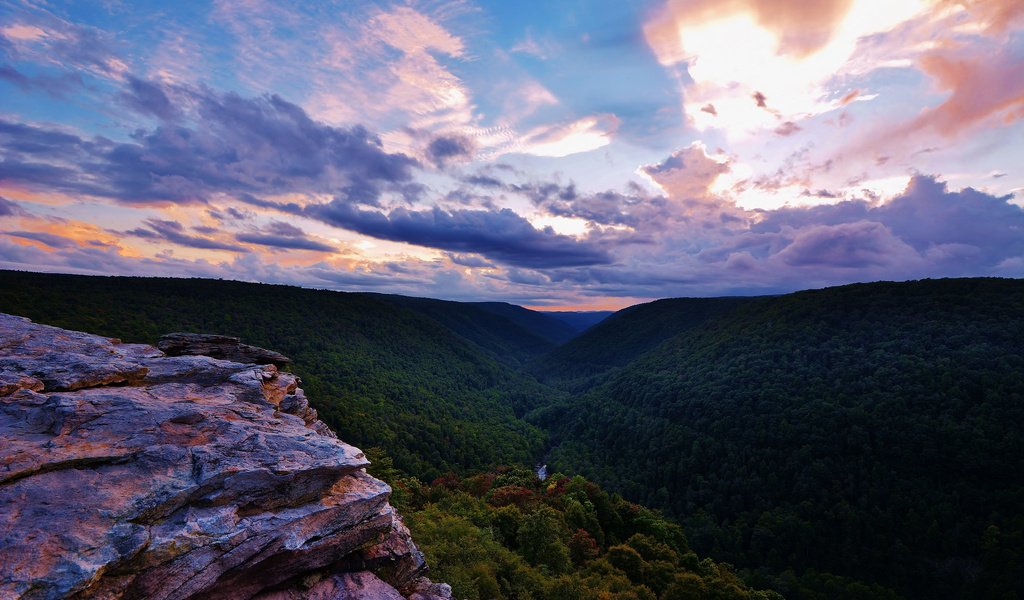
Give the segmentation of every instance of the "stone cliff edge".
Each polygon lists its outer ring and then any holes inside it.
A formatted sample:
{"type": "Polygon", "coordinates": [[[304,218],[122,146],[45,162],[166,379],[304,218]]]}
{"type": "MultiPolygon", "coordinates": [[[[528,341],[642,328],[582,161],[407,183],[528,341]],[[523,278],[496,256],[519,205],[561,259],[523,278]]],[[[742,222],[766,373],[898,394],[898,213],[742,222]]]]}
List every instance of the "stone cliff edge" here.
{"type": "MultiPolygon", "coordinates": [[[[24,318],[0,314],[0,599],[113,598],[180,599],[184,598],[450,600],[450,587],[425,579],[426,565],[402,520],[389,503],[390,487],[365,473],[368,462],[361,451],[339,440],[310,407],[297,378],[272,364],[256,365],[191,354],[169,356],[154,347],[36,324],[24,318]]],[[[231,357],[266,356],[280,364],[281,355],[247,346],[231,357]]]]}

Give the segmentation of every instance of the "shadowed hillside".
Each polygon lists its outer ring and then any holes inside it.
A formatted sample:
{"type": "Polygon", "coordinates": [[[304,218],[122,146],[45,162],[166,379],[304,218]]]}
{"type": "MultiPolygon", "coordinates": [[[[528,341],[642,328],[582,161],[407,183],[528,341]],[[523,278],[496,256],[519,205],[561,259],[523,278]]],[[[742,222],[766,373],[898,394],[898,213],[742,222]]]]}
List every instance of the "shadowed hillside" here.
{"type": "MultiPolygon", "coordinates": [[[[161,334],[179,330],[240,336],[247,343],[274,348],[291,357],[309,395],[316,399],[321,416],[342,438],[360,446],[383,446],[406,472],[430,478],[448,470],[460,471],[513,462],[531,464],[542,450],[544,434],[516,416],[550,400],[553,393],[531,379],[511,370],[493,357],[513,345],[506,339],[543,341],[506,320],[491,330],[480,324],[498,319],[470,306],[464,310],[477,313],[476,328],[463,337],[431,317],[406,307],[407,299],[304,289],[295,287],[197,279],[85,277],[0,271],[0,311],[25,316],[38,322],[153,344],[161,334]]],[[[456,312],[466,305],[444,303],[456,312]]]]}
{"type": "Polygon", "coordinates": [[[578,359],[587,373],[625,361],[611,349],[624,348],[625,357],[651,347],[588,393],[535,415],[554,435],[553,468],[581,473],[636,500],[666,509],[685,523],[694,549],[753,571],[755,584],[767,584],[796,597],[812,597],[796,576],[825,572],[876,582],[916,598],[1009,597],[1023,592],[1018,574],[1024,536],[1024,426],[1024,280],[966,279],[854,285],[743,301],[722,312],[720,300],[659,302],[622,312],[554,353],[549,363],[578,359]],[[692,325],[652,348],[652,337],[635,334],[655,321],[692,325]],[[714,308],[700,314],[693,306],[714,308]]]}
{"type": "Polygon", "coordinates": [[[615,313],[534,363],[533,372],[543,381],[558,383],[576,389],[588,388],[600,376],[615,368],[624,366],[641,354],[654,348],[663,341],[721,315],[726,314],[750,300],[746,298],[688,298],[666,299],[629,307],[615,313]]]}
{"type": "Polygon", "coordinates": [[[507,305],[473,304],[370,294],[352,294],[223,281],[92,277],[0,272],[0,310],[65,327],[148,342],[169,331],[222,332],[290,355],[316,407],[345,440],[392,455],[397,493],[416,496],[427,543],[454,582],[482,597],[561,593],[577,586],[608,591],[609,582],[630,572],[618,593],[642,584],[667,599],[674,586],[656,573],[682,569],[709,581],[732,572],[688,565],[682,550],[660,567],[648,548],[585,550],[572,528],[593,528],[583,496],[574,496],[580,507],[556,498],[551,488],[523,479],[514,490],[478,489],[473,474],[502,463],[531,466],[546,453],[549,471],[582,475],[631,500],[661,509],[684,525],[695,554],[734,565],[749,586],[775,589],[790,598],[1010,598],[1024,596],[1019,574],[1024,548],[1024,444],[1024,280],[973,279],[861,284],[770,297],[661,300],[623,310],[559,347],[543,335],[549,317],[507,305]],[[504,501],[522,502],[524,515],[551,506],[564,524],[543,559],[531,555],[527,538],[494,538],[513,514],[504,501]],[[561,545],[590,553],[588,582],[572,583],[555,572],[566,568],[561,545]],[[448,527],[457,527],[489,559],[464,563],[448,527]],[[427,488],[421,482],[453,470],[427,488]]]}

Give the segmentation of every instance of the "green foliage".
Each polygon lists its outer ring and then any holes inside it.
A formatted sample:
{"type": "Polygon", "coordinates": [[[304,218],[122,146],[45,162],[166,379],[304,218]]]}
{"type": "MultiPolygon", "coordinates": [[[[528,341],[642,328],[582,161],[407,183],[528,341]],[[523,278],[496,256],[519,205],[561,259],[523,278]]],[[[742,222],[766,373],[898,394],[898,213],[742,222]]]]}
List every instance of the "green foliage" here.
{"type": "MultiPolygon", "coordinates": [[[[744,301],[694,321],[692,306],[716,300],[659,302],[616,315],[552,354],[585,357],[592,338],[614,327],[622,332],[670,321],[673,310],[690,326],[619,368],[596,360],[604,371],[587,381],[596,387],[566,403],[534,414],[553,433],[555,448],[549,460],[554,468],[581,473],[637,501],[660,507],[683,522],[696,551],[741,566],[750,580],[797,598],[854,598],[906,596],[925,598],[1024,597],[1024,578],[1020,578],[1024,493],[1024,383],[1024,280],[968,279],[855,285],[744,301]]],[[[611,337],[599,345],[615,348],[611,337]]]]}
{"type": "Polygon", "coordinates": [[[554,476],[545,482],[529,477],[519,467],[461,479],[444,477],[427,487],[401,507],[414,537],[431,567],[432,578],[451,583],[456,597],[472,599],[575,599],[660,600],[677,598],[774,600],[780,596],[752,590],[741,582],[729,567],[676,550],[685,538],[679,528],[656,513],[609,494],[581,477],[554,476]],[[628,540],[624,543],[598,544],[587,530],[573,527],[585,502],[595,507],[588,521],[601,537],[628,540]],[[534,500],[524,511],[512,504],[495,505],[499,489],[520,488],[534,500]]]}
{"type": "Polygon", "coordinates": [[[575,333],[568,325],[541,313],[505,303],[466,303],[392,295],[382,295],[372,294],[372,296],[394,305],[412,310],[433,320],[472,343],[479,350],[498,361],[513,366],[519,366],[524,362],[550,351],[557,344],[572,338],[575,333]]]}
{"type": "Polygon", "coordinates": [[[795,599],[934,598],[1024,598],[1024,478],[1024,281],[976,279],[864,284],[773,297],[663,300],[623,310],[557,349],[552,344],[569,336],[546,316],[505,304],[476,304],[221,281],[67,276],[0,271],[0,311],[27,316],[39,322],[149,343],[171,331],[223,333],[288,354],[316,408],[342,439],[366,449],[374,464],[369,471],[393,485],[393,503],[407,513],[439,579],[451,582],[465,598],[778,598],[769,588],[795,599]],[[556,475],[540,484],[528,467],[547,450],[550,467],[588,477],[556,475]],[[602,491],[594,481],[632,500],[660,508],[677,521],[602,491]]]}
{"type": "Polygon", "coordinates": [[[665,340],[694,328],[709,320],[729,313],[751,300],[744,298],[679,298],[668,299],[632,306],[617,312],[570,341],[533,362],[530,368],[541,380],[575,390],[585,390],[646,352],[656,347],[665,340]]]}
{"type": "MultiPolygon", "coordinates": [[[[413,299],[214,280],[70,276],[0,271],[0,311],[29,317],[38,322],[140,342],[154,343],[162,334],[179,331],[235,335],[249,343],[278,350],[294,359],[293,367],[319,414],[344,440],[363,448],[376,446],[385,449],[399,469],[429,480],[449,470],[464,472],[505,463],[531,463],[543,451],[544,433],[519,418],[525,411],[550,401],[555,393],[493,358],[501,352],[524,349],[506,340],[530,338],[546,349],[550,344],[501,317],[465,304],[424,302],[439,319],[445,313],[474,324],[460,335],[416,309],[413,299]]],[[[525,353],[513,358],[515,363],[530,356],[525,353]]]]}

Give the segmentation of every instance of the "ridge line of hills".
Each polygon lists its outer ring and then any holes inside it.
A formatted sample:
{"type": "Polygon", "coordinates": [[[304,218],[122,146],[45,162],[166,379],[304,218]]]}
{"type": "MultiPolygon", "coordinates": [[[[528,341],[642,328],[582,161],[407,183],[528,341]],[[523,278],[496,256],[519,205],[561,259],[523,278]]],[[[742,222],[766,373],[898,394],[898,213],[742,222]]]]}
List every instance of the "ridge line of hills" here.
{"type": "Polygon", "coordinates": [[[403,481],[430,481],[450,472],[468,487],[473,476],[502,465],[531,465],[544,456],[552,473],[580,474],[627,499],[662,510],[685,527],[690,546],[699,554],[734,565],[747,584],[795,598],[1024,598],[1019,572],[1024,549],[1024,482],[1014,475],[1024,469],[1024,280],[973,278],[855,284],[776,296],[665,299],[624,309],[573,337],[550,316],[511,305],[345,293],[223,281],[67,276],[0,271],[0,311],[27,316],[40,322],[143,342],[174,330],[229,334],[288,354],[323,419],[353,444],[379,451],[403,481]]]}

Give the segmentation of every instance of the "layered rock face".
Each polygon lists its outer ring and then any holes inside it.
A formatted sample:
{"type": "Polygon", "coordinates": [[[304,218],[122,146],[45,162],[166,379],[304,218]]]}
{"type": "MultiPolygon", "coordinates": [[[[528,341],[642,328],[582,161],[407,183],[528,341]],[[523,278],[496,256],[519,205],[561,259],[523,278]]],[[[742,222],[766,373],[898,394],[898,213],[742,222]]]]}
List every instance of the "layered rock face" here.
{"type": "Polygon", "coordinates": [[[229,598],[290,599],[409,598],[420,600],[450,598],[450,588],[425,579],[425,563],[399,516],[388,503],[390,487],[366,474],[367,461],[361,451],[338,440],[310,407],[295,377],[271,364],[254,365],[197,355],[167,356],[156,348],[35,324],[26,319],[0,314],[0,598],[229,598]]]}

